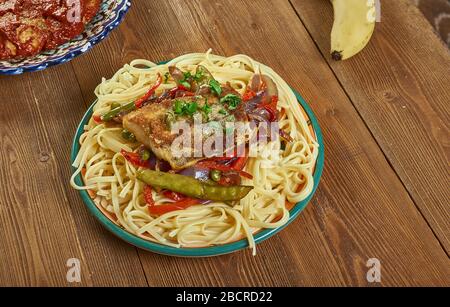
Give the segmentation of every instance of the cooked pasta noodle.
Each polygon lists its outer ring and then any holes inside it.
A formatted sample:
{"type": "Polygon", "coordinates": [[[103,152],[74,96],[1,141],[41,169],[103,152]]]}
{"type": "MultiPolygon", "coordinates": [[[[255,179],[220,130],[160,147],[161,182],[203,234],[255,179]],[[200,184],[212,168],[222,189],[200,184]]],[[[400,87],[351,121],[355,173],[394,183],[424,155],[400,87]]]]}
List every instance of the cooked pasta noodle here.
{"type": "MultiPolygon", "coordinates": [[[[234,206],[218,202],[195,206],[157,216],[150,215],[142,195],[143,185],[136,177],[137,168],[125,160],[120,153],[121,149],[128,151],[136,150],[137,145],[126,141],[121,136],[121,129],[108,127],[104,124],[98,124],[91,118],[79,140],[81,146],[73,165],[76,169],[71,179],[71,184],[74,188],[88,190],[98,207],[115,222],[128,231],[142,238],[174,247],[201,247],[224,244],[246,237],[251,248],[255,251],[254,233],[261,229],[280,227],[289,220],[289,206],[305,199],[313,190],[313,174],[318,152],[318,145],[308,123],[308,119],[299,104],[294,93],[283,79],[270,68],[244,55],[224,57],[208,53],[194,53],[181,56],[161,66],[146,60],[136,60],[124,66],[109,80],[103,79],[95,91],[98,100],[93,109],[94,114],[101,114],[110,110],[113,103],[123,105],[142,97],[156,80],[158,73],[164,75],[168,70],[168,66],[174,65],[185,71],[194,71],[198,64],[204,65],[221,84],[228,82],[241,94],[245,93],[248,82],[254,74],[260,72],[271,77],[277,85],[279,93],[280,128],[289,133],[293,141],[282,148],[280,139],[270,142],[264,146],[257,156],[250,158],[245,170],[253,175],[253,179],[244,179],[243,183],[254,186],[253,190],[244,198],[234,206]],[[74,178],[81,173],[85,184],[81,186],[76,184],[74,178]]],[[[172,201],[156,191],[151,191],[156,204],[166,203],[172,201]]],[[[170,89],[176,86],[172,80],[158,88],[158,92],[170,89]]]]}

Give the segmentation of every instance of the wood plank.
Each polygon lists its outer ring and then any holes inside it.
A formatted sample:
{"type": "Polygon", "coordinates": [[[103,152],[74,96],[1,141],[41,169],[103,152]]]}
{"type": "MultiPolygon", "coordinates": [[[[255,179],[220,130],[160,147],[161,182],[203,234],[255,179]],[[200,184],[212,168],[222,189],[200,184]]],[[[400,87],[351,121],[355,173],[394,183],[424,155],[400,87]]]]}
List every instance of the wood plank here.
{"type": "Polygon", "coordinates": [[[93,98],[92,92],[102,76],[109,77],[126,62],[141,57],[159,61],[189,52],[201,52],[213,46],[215,53],[227,55],[245,53],[273,67],[309,101],[321,124],[325,138],[326,162],[323,180],[312,202],[297,220],[281,233],[258,246],[258,256],[252,257],[249,250],[219,257],[200,259],[172,258],[141,251],[140,256],[150,285],[183,286],[244,285],[248,286],[315,285],[368,285],[366,278],[366,260],[372,257],[380,258],[383,268],[382,285],[448,285],[449,267],[448,258],[417,209],[358,114],[287,1],[260,0],[251,2],[242,0],[217,1],[172,1],[156,2],[148,1],[135,1],[123,25],[107,40],[88,54],[73,63],[84,97],[93,98]]]}
{"type": "MultiPolygon", "coordinates": [[[[1,153],[0,158],[2,167],[0,173],[4,185],[0,193],[1,206],[0,225],[1,256],[0,273],[2,285],[67,285],[66,276],[66,260],[73,257],[81,260],[84,283],[92,285],[84,255],[69,208],[61,205],[67,203],[67,198],[61,185],[57,161],[47,136],[45,115],[41,111],[39,104],[45,102],[35,97],[32,88],[49,89],[55,90],[55,87],[40,81],[41,75],[30,74],[25,76],[0,78],[0,95],[3,109],[0,115],[2,125],[0,129],[1,141],[0,147],[1,153]]],[[[62,69],[58,69],[48,73],[54,78],[66,79],[62,69]]],[[[49,99],[58,97],[49,93],[49,99]]]]}
{"type": "Polygon", "coordinates": [[[450,146],[449,140],[450,106],[450,52],[433,31],[432,27],[414,5],[409,0],[391,1],[382,1],[382,21],[377,24],[374,36],[368,47],[359,55],[345,62],[334,62],[329,57],[331,27],[333,18],[331,5],[326,1],[302,0],[292,0],[298,14],[355,106],[361,115],[423,215],[434,231],[448,254],[450,253],[450,212],[449,207],[450,193],[449,184],[450,180],[448,171],[450,146]]]}
{"type": "Polygon", "coordinates": [[[57,107],[53,104],[45,104],[41,105],[42,112],[49,118],[59,118],[63,114],[70,114],[61,121],[57,121],[46,127],[48,132],[50,142],[57,157],[63,157],[58,159],[60,173],[72,213],[84,252],[88,261],[91,275],[94,286],[146,286],[147,283],[135,248],[121,241],[99,224],[96,220],[86,209],[78,193],[68,184],[72,171],[70,164],[70,155],[71,143],[77,126],[86,109],[83,103],[83,99],[79,93],[79,88],[71,66],[66,66],[66,70],[71,71],[71,80],[66,84],[73,84],[78,90],[77,95],[68,95],[66,92],[64,100],[56,100],[57,107]],[[92,222],[86,224],[87,219],[92,222]]]}
{"type": "Polygon", "coordinates": [[[0,259],[1,285],[65,286],[69,285],[66,279],[66,260],[74,257],[79,259],[83,269],[81,273],[81,284],[73,284],[86,286],[99,285],[147,285],[135,249],[115,239],[99,226],[88,213],[76,192],[69,188],[71,140],[79,120],[85,109],[71,65],[65,65],[49,69],[43,72],[0,78],[0,100],[2,104],[0,136],[1,164],[0,176],[5,187],[0,191],[0,259]]]}

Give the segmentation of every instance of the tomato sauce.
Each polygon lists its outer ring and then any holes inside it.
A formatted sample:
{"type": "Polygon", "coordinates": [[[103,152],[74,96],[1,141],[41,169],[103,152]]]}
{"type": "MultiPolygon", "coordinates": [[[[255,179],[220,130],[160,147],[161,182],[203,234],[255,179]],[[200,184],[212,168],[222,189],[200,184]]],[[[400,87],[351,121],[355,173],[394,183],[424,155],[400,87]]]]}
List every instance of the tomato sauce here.
{"type": "Polygon", "coordinates": [[[42,51],[54,49],[58,46],[70,40],[83,32],[85,26],[96,14],[100,6],[101,0],[54,0],[0,0],[0,60],[22,58],[36,55],[42,51]],[[78,7],[80,11],[75,11],[78,7]]]}

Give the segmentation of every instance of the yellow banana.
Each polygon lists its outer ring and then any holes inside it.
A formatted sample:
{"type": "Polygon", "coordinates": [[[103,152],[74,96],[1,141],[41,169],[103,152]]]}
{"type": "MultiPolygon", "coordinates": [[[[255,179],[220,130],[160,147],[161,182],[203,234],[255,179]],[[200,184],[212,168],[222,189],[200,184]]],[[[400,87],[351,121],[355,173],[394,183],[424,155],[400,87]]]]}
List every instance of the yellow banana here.
{"type": "Polygon", "coordinates": [[[376,11],[375,0],[331,0],[334,10],[334,22],[331,34],[331,55],[334,60],[344,60],[349,58],[360,52],[368,43],[374,31],[376,18],[375,19],[376,11]]]}

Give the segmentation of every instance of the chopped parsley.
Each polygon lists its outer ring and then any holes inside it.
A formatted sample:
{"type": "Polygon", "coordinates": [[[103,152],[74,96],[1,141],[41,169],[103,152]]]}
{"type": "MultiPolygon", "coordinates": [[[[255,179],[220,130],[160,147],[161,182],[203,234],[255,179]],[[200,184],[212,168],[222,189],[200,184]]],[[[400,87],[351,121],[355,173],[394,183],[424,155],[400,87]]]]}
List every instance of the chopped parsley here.
{"type": "Polygon", "coordinates": [[[191,84],[190,82],[192,78],[192,76],[190,72],[184,72],[183,75],[184,76],[182,80],[178,81],[180,82],[178,83],[187,89],[191,89],[191,84]]]}
{"type": "Polygon", "coordinates": [[[183,113],[183,106],[184,102],[179,100],[177,100],[174,102],[173,109],[174,113],[180,115],[183,113]]]}
{"type": "Polygon", "coordinates": [[[191,78],[192,76],[190,72],[185,72],[183,73],[184,75],[184,80],[187,80],[191,78]]]}
{"type": "Polygon", "coordinates": [[[181,81],[180,84],[187,89],[190,89],[191,87],[191,85],[188,81],[184,80],[185,81],[181,81]]]}
{"type": "Polygon", "coordinates": [[[196,75],[193,75],[189,72],[185,72],[183,73],[184,77],[180,82],[180,85],[184,86],[186,89],[190,89],[191,87],[191,81],[193,80],[197,82],[199,82],[203,77],[203,71],[198,71],[194,74],[196,75]]]}
{"type": "Polygon", "coordinates": [[[204,75],[204,71],[203,70],[199,70],[193,75],[189,72],[184,72],[184,81],[192,79],[197,82],[201,80],[202,79],[204,75]]]}
{"type": "Polygon", "coordinates": [[[205,112],[205,115],[209,115],[207,114],[211,113],[212,109],[211,106],[208,105],[206,101],[205,104],[202,108],[203,109],[201,109],[204,114],[205,112]]]}
{"type": "Polygon", "coordinates": [[[196,82],[200,82],[203,79],[204,75],[204,70],[202,69],[198,69],[193,77],[193,78],[196,82]]]}
{"type": "Polygon", "coordinates": [[[216,94],[218,96],[220,96],[222,92],[222,89],[220,83],[214,79],[211,79],[209,82],[210,87],[212,92],[216,94]]]}
{"type": "Polygon", "coordinates": [[[229,110],[233,110],[236,109],[241,102],[241,98],[236,95],[232,94],[227,94],[227,95],[220,99],[220,103],[225,104],[227,104],[229,110]]]}
{"type": "Polygon", "coordinates": [[[196,101],[192,102],[186,102],[181,100],[177,100],[174,102],[173,109],[174,113],[178,115],[187,115],[191,116],[195,114],[196,113],[198,109],[198,105],[196,101]]]}
{"type": "Polygon", "coordinates": [[[192,116],[193,114],[197,112],[198,106],[197,102],[194,102],[186,104],[187,105],[185,113],[187,113],[187,114],[192,116]]]}

